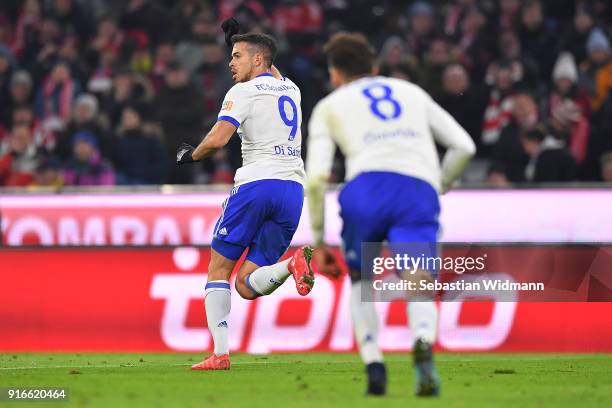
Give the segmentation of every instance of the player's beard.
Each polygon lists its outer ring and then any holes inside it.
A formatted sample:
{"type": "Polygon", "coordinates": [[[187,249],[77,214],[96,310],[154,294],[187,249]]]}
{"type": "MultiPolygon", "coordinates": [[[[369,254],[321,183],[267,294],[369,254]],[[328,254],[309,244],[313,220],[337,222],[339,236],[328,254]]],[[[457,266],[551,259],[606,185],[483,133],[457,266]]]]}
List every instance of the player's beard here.
{"type": "Polygon", "coordinates": [[[236,83],[240,83],[245,82],[250,80],[253,72],[253,67],[251,66],[249,70],[241,76],[239,71],[236,71],[234,82],[236,83]]]}

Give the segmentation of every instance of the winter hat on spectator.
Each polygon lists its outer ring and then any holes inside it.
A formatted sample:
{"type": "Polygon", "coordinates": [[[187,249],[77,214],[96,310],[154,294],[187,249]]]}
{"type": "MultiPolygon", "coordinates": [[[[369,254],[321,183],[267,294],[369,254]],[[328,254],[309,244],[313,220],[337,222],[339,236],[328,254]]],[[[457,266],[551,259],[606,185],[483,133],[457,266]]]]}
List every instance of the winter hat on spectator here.
{"type": "Polygon", "coordinates": [[[418,1],[411,6],[410,5],[409,12],[410,16],[415,16],[420,15],[430,17],[432,17],[434,13],[433,7],[428,3],[424,1],[418,1]]]}
{"type": "Polygon", "coordinates": [[[32,80],[31,76],[28,71],[24,70],[17,70],[11,77],[10,84],[11,88],[12,88],[18,84],[24,84],[31,88],[32,86],[32,80]]]}
{"type": "Polygon", "coordinates": [[[92,132],[88,131],[79,131],[74,134],[72,138],[72,142],[73,146],[78,142],[80,141],[84,141],[88,143],[97,148],[98,146],[98,142],[97,138],[92,132]]]}
{"type": "Polygon", "coordinates": [[[599,50],[603,51],[610,52],[610,42],[601,28],[594,28],[591,32],[587,41],[587,50],[589,54],[595,51],[599,50]]]}
{"type": "Polygon", "coordinates": [[[75,107],[82,104],[86,105],[92,110],[94,117],[98,112],[98,102],[95,96],[94,96],[90,94],[81,94],[76,100],[74,105],[75,107]]]}
{"type": "Polygon", "coordinates": [[[559,56],[555,64],[553,71],[553,80],[556,81],[563,78],[569,79],[572,83],[576,83],[578,78],[578,72],[576,64],[574,58],[572,54],[568,52],[562,52],[559,56]]]}

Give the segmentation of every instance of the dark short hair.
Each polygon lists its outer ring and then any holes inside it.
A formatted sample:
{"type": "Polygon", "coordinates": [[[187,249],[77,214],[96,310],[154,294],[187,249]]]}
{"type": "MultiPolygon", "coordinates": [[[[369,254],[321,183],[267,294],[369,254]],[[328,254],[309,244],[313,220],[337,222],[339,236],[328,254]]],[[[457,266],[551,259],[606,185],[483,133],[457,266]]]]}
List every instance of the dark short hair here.
{"type": "Polygon", "coordinates": [[[324,45],[324,51],[328,59],[329,66],[330,65],[349,77],[371,74],[375,60],[375,55],[373,50],[365,36],[359,33],[353,33],[341,32],[332,36],[328,42],[324,45]]]}
{"type": "Polygon", "coordinates": [[[231,40],[233,45],[240,42],[245,42],[257,48],[263,55],[268,67],[271,67],[274,62],[278,48],[275,39],[266,34],[256,33],[247,33],[245,34],[237,34],[232,36],[231,40]]]}

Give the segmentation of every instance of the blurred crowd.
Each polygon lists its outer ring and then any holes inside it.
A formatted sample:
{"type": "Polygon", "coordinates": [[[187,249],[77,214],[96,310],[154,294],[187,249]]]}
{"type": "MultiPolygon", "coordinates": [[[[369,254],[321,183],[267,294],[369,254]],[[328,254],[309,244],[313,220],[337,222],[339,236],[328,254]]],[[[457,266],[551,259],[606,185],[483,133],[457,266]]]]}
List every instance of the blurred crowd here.
{"type": "MultiPolygon", "coordinates": [[[[330,91],[325,59],[321,50],[328,37],[339,30],[363,31],[377,50],[381,74],[407,79],[423,87],[466,128],[479,148],[467,179],[502,186],[523,182],[612,181],[612,51],[610,43],[612,24],[612,2],[601,0],[453,0],[442,1],[350,0],[1,0],[0,5],[0,186],[63,186],[232,183],[234,170],[241,165],[240,139],[234,138],[211,159],[190,167],[174,165],[175,150],[182,141],[196,145],[215,120],[226,91],[233,85],[227,65],[230,57],[219,26],[222,20],[234,15],[248,31],[271,33],[279,42],[278,68],[300,86],[303,99],[303,135],[307,141],[307,122],[314,104],[330,91]]],[[[331,181],[341,182],[344,174],[339,152],[331,181]]]]}

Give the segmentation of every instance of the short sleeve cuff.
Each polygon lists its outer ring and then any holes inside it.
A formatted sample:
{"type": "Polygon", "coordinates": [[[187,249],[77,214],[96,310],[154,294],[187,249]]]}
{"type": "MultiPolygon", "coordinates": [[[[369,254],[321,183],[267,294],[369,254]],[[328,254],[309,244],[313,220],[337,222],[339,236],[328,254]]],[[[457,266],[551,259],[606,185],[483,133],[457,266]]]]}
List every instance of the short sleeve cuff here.
{"type": "Polygon", "coordinates": [[[230,116],[226,116],[220,116],[218,117],[218,121],[226,121],[232,124],[238,128],[240,127],[240,122],[234,118],[230,116]]]}

